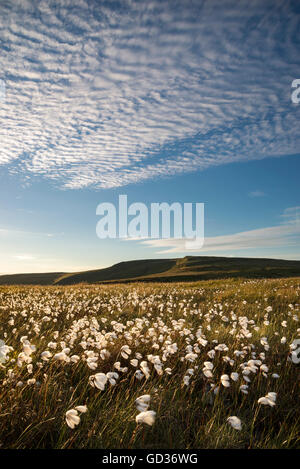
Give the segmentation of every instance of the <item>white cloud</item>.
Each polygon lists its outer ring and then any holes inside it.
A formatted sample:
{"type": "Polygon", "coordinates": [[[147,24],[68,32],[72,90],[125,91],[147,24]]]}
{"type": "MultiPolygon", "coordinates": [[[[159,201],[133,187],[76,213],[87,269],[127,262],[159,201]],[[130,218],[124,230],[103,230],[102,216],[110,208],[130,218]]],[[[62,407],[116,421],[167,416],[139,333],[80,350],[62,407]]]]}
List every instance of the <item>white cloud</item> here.
{"type": "Polygon", "coordinates": [[[52,233],[42,232],[30,231],[22,230],[11,228],[0,228],[0,234],[4,237],[23,237],[21,238],[28,237],[30,238],[35,237],[46,237],[51,238],[55,236],[60,236],[64,234],[62,233],[52,233]]]}
{"type": "MultiPolygon", "coordinates": [[[[285,210],[284,215],[284,222],[280,225],[224,235],[212,237],[205,237],[203,248],[196,252],[201,254],[214,253],[222,254],[232,251],[246,250],[251,256],[251,250],[256,250],[262,248],[280,248],[295,247],[299,251],[300,239],[300,219],[295,218],[295,214],[300,207],[293,207],[285,210]]],[[[140,242],[149,247],[155,248],[158,253],[179,253],[187,252],[185,239],[149,239],[140,242]]],[[[195,250],[190,250],[190,252],[196,254],[195,250]]]]}
{"type": "Polygon", "coordinates": [[[19,254],[21,255],[17,255],[13,256],[13,258],[19,260],[19,261],[23,261],[34,260],[35,258],[35,257],[29,254],[19,254]]]}
{"type": "Polygon", "coordinates": [[[263,191],[259,190],[254,190],[256,191],[251,191],[249,194],[249,196],[253,198],[260,197],[264,197],[266,195],[263,191]]]}
{"type": "Polygon", "coordinates": [[[297,207],[292,207],[285,209],[281,217],[283,220],[282,224],[294,224],[299,225],[300,223],[300,206],[295,206],[297,207]]]}
{"type": "Polygon", "coordinates": [[[49,178],[62,187],[77,188],[92,186],[107,188],[193,171],[231,162],[300,153],[300,136],[298,130],[300,106],[292,105],[290,97],[292,79],[300,74],[299,55],[295,38],[299,21],[288,2],[260,1],[238,1],[180,2],[176,5],[166,0],[145,1],[122,0],[117,8],[108,2],[66,1],[62,2],[21,0],[0,5],[0,33],[5,45],[1,51],[1,77],[6,83],[6,101],[0,104],[0,164],[13,173],[21,173],[28,182],[36,175],[49,178]]]}

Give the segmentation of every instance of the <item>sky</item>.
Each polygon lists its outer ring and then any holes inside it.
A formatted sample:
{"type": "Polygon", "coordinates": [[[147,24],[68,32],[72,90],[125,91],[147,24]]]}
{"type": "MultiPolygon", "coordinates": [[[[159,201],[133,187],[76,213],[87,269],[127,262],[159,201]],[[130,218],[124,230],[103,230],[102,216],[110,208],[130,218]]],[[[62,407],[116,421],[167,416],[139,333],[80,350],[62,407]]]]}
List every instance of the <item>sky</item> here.
{"type": "Polygon", "coordinates": [[[168,0],[55,0],[0,0],[0,122],[0,273],[75,271],[105,267],[123,260],[204,255],[300,259],[300,199],[299,195],[300,153],[300,105],[291,100],[293,80],[300,79],[300,2],[295,0],[168,0]],[[205,204],[205,240],[202,249],[187,251],[184,239],[143,239],[137,240],[99,239],[96,234],[98,203],[109,202],[118,205],[118,196],[126,194],[129,203],[196,202],[205,204]]]}

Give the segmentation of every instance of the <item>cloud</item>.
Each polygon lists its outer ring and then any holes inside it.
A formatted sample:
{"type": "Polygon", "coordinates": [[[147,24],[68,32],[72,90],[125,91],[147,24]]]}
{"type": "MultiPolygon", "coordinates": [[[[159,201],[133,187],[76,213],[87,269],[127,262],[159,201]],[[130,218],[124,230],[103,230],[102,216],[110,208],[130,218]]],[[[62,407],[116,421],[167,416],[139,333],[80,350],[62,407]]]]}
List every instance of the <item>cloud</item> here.
{"type": "Polygon", "coordinates": [[[295,225],[293,224],[299,225],[300,223],[300,206],[295,206],[297,207],[292,207],[285,209],[281,217],[283,221],[281,222],[284,224],[290,224],[295,225]]]}
{"type": "Polygon", "coordinates": [[[58,233],[60,234],[54,233],[41,232],[21,230],[12,228],[0,228],[0,235],[7,237],[23,237],[21,238],[27,237],[31,237],[29,238],[36,237],[46,237],[51,238],[55,236],[59,236],[64,234],[62,233],[58,233]]]}
{"type": "Polygon", "coordinates": [[[264,197],[266,195],[263,191],[259,190],[255,190],[255,191],[250,192],[248,195],[253,198],[260,197],[264,197]]]}
{"type": "Polygon", "coordinates": [[[17,255],[13,256],[13,258],[19,260],[19,261],[23,261],[34,260],[35,258],[34,256],[27,254],[19,254],[21,255],[17,255]]]}
{"type": "Polygon", "coordinates": [[[0,165],[12,174],[21,174],[28,183],[36,177],[48,178],[59,186],[75,189],[86,187],[112,188],[156,178],[191,172],[222,164],[299,153],[300,137],[298,130],[300,107],[291,103],[291,81],[300,75],[300,62],[296,38],[300,20],[292,1],[222,0],[173,2],[165,0],[123,0],[119,2],[100,2],[57,0],[14,0],[0,5],[0,33],[4,41],[1,53],[2,70],[0,78],[6,83],[6,101],[0,103],[0,165]]]}
{"type": "MultiPolygon", "coordinates": [[[[197,251],[199,254],[215,253],[221,254],[229,251],[250,250],[264,248],[295,247],[299,248],[300,242],[300,218],[295,218],[295,214],[299,211],[299,207],[293,207],[285,210],[283,216],[284,222],[276,226],[268,227],[225,235],[212,237],[205,237],[203,248],[197,251]]],[[[156,249],[158,253],[179,253],[187,252],[185,239],[149,239],[140,242],[149,247],[156,249]]],[[[196,250],[189,250],[194,253],[196,250]]]]}

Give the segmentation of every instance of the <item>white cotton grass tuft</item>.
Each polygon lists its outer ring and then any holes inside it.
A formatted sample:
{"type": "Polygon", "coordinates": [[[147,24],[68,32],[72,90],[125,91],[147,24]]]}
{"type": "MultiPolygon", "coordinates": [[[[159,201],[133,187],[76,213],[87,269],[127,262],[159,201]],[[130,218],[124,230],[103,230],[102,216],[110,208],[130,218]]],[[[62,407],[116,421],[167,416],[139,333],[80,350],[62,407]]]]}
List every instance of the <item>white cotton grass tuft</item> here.
{"type": "Polygon", "coordinates": [[[214,367],[213,363],[206,361],[205,363],[204,361],[204,366],[202,370],[204,375],[208,378],[212,378],[213,376],[213,375],[212,371],[214,367]]]}
{"type": "Polygon", "coordinates": [[[141,380],[146,376],[143,374],[141,370],[136,370],[135,374],[134,375],[136,379],[141,380]]]}
{"type": "Polygon", "coordinates": [[[101,390],[102,391],[104,391],[106,383],[107,383],[108,379],[108,377],[103,373],[98,373],[90,377],[90,384],[94,387],[101,390]]]}
{"type": "Polygon", "coordinates": [[[149,394],[145,394],[137,398],[135,401],[136,406],[138,411],[141,412],[148,410],[150,403],[150,399],[151,399],[149,394]]]}
{"type": "Polygon", "coordinates": [[[248,394],[248,390],[249,386],[247,385],[241,385],[240,387],[240,391],[245,394],[248,394]]]}
{"type": "Polygon", "coordinates": [[[0,363],[4,363],[7,359],[7,355],[12,349],[13,351],[12,347],[7,346],[3,340],[0,340],[0,363]]]}
{"type": "Polygon", "coordinates": [[[114,372],[108,372],[106,375],[107,378],[111,386],[117,385],[116,384],[117,380],[119,377],[118,373],[114,372]]]}
{"type": "Polygon", "coordinates": [[[151,426],[154,424],[156,415],[156,412],[151,410],[147,410],[140,413],[136,416],[136,421],[138,424],[142,424],[144,423],[151,426]]]}
{"type": "Polygon", "coordinates": [[[147,380],[150,376],[150,370],[148,366],[147,361],[142,361],[140,364],[140,368],[147,380]]]}
{"type": "Polygon", "coordinates": [[[231,426],[233,428],[240,431],[242,428],[242,424],[240,419],[236,416],[231,416],[227,418],[227,421],[231,426]]]}
{"type": "Polygon", "coordinates": [[[272,407],[276,405],[276,403],[277,393],[273,392],[269,392],[267,395],[262,397],[258,399],[258,403],[264,405],[268,405],[272,407]]]}
{"type": "Polygon", "coordinates": [[[131,359],[130,362],[131,365],[135,367],[139,366],[138,365],[138,360],[136,359],[131,359]]]}
{"type": "Polygon", "coordinates": [[[223,374],[220,379],[221,383],[224,387],[230,387],[230,380],[228,375],[227,374],[223,374]]]}
{"type": "Polygon", "coordinates": [[[297,364],[299,364],[300,362],[300,355],[299,351],[300,347],[300,339],[295,339],[290,346],[291,352],[291,358],[292,363],[297,364]]]}
{"type": "Polygon", "coordinates": [[[142,424],[144,423],[148,425],[152,426],[155,420],[156,415],[156,411],[148,410],[150,405],[151,397],[149,394],[145,394],[135,399],[135,404],[139,413],[136,417],[136,423],[138,424],[142,424]]]}
{"type": "Polygon", "coordinates": [[[74,429],[80,422],[80,418],[76,409],[71,409],[66,412],[66,422],[68,426],[72,429],[74,429]]]}
{"type": "Polygon", "coordinates": [[[85,405],[78,405],[80,406],[75,406],[75,409],[81,413],[86,413],[87,411],[87,406],[85,405]]]}
{"type": "Polygon", "coordinates": [[[87,406],[85,405],[79,405],[74,408],[67,411],[65,415],[66,422],[68,426],[72,429],[74,429],[80,422],[80,417],[78,413],[78,412],[82,413],[86,413],[87,411],[87,406]]]}

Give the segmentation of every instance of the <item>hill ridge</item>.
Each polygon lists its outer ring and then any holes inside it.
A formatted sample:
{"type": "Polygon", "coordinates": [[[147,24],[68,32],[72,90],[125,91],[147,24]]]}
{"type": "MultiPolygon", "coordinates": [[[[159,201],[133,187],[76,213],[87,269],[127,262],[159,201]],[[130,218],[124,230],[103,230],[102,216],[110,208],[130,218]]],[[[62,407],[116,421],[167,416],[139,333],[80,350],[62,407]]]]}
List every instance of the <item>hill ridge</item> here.
{"type": "Polygon", "coordinates": [[[300,261],[292,260],[261,258],[228,257],[212,256],[186,256],[181,258],[149,259],[122,261],[105,268],[72,273],[57,272],[13,274],[0,276],[0,285],[70,285],[82,283],[101,283],[156,282],[190,281],[237,277],[246,278],[275,278],[300,276],[300,261]]]}

